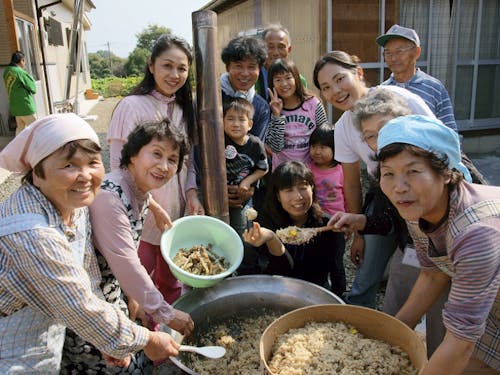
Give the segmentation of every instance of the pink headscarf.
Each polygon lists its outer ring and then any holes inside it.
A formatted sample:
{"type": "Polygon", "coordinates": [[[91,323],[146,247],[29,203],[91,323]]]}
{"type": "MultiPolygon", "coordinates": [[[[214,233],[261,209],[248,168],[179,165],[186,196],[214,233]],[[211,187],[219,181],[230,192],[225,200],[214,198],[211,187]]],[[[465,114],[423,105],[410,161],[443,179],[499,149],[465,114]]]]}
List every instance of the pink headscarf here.
{"type": "Polygon", "coordinates": [[[69,142],[82,139],[88,139],[99,145],[99,140],[97,135],[90,125],[76,114],[70,113],[64,114],[55,114],[44,117],[34,122],[17,135],[3,150],[0,154],[0,166],[12,172],[27,172],[32,169],[42,160],[69,142]]]}

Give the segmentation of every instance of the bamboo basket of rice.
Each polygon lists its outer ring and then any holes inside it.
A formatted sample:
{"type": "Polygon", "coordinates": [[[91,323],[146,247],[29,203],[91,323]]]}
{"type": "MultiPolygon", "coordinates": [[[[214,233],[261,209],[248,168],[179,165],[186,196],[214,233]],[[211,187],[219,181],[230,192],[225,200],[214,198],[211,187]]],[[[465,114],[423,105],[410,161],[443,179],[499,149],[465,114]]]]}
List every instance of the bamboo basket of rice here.
{"type": "Polygon", "coordinates": [[[355,360],[368,361],[364,368],[341,372],[351,374],[419,374],[427,362],[426,350],[423,341],[415,332],[402,322],[387,314],[368,308],[349,305],[315,305],[294,310],[280,317],[270,324],[261,336],[260,348],[261,373],[265,375],[288,374],[301,374],[301,366],[318,366],[310,373],[321,374],[338,374],[355,360]],[[395,352],[399,355],[399,347],[403,352],[402,357],[408,364],[408,372],[391,372],[386,369],[377,368],[374,362],[383,357],[379,352],[369,353],[372,347],[366,346],[365,342],[374,340],[364,340],[362,336],[368,339],[375,339],[387,343],[391,353],[395,352]],[[343,322],[342,326],[349,337],[345,340],[336,335],[338,331],[331,331],[331,322],[343,322]],[[340,354],[345,349],[352,352],[345,357],[340,354]],[[320,360],[326,358],[322,363],[311,363],[320,360]],[[333,335],[324,340],[324,336],[333,335]],[[316,335],[321,329],[321,335],[316,335]]]}

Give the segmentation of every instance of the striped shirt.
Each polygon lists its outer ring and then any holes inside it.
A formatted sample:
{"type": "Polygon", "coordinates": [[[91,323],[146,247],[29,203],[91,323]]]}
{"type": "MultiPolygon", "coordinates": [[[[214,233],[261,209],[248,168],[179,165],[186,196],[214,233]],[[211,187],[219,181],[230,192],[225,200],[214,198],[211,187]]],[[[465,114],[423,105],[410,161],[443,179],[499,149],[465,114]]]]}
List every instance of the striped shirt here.
{"type": "Polygon", "coordinates": [[[453,110],[453,107],[448,93],[442,82],[436,78],[429,75],[417,68],[416,73],[409,81],[402,83],[397,82],[392,75],[381,85],[393,85],[405,88],[406,89],[421,97],[440,121],[453,130],[458,131],[453,110]]]}
{"type": "MultiPolygon", "coordinates": [[[[55,208],[39,190],[32,185],[26,183],[0,205],[0,217],[30,213],[41,214],[47,218],[48,227],[34,229],[0,237],[0,317],[9,315],[28,305],[43,314],[54,319],[54,323],[62,324],[74,330],[78,335],[92,343],[103,352],[115,357],[123,357],[127,354],[140,350],[147,344],[149,337],[148,330],[133,323],[117,307],[103,301],[104,296],[99,288],[100,274],[90,237],[90,224],[86,233],[87,242],[83,267],[77,264],[67,242],[75,239],[75,231],[64,225],[55,208]]],[[[88,223],[88,212],[85,208],[75,210],[75,215],[87,215],[88,223]]]]}
{"type": "Polygon", "coordinates": [[[500,214],[497,207],[490,203],[490,211],[495,213],[492,216],[469,223],[453,233],[447,240],[447,235],[455,228],[450,224],[466,210],[480,202],[487,204],[500,197],[500,188],[495,186],[476,185],[463,182],[450,194],[450,206],[448,218],[438,228],[432,229],[427,227],[421,219],[420,226],[430,239],[427,254],[417,251],[422,268],[441,270],[453,278],[448,300],[443,311],[443,320],[445,327],[457,337],[466,341],[476,342],[474,356],[500,372],[500,354],[497,349],[500,344],[500,328],[498,324],[500,317],[500,303],[498,296],[500,281],[500,214]]]}
{"type": "Polygon", "coordinates": [[[306,163],[310,161],[309,152],[309,140],[310,136],[317,126],[327,123],[327,117],[323,106],[320,100],[313,96],[308,99],[296,108],[291,109],[283,108],[280,116],[271,115],[271,120],[265,138],[265,143],[270,147],[273,152],[272,159],[272,170],[282,163],[289,160],[300,161],[306,163]]]}

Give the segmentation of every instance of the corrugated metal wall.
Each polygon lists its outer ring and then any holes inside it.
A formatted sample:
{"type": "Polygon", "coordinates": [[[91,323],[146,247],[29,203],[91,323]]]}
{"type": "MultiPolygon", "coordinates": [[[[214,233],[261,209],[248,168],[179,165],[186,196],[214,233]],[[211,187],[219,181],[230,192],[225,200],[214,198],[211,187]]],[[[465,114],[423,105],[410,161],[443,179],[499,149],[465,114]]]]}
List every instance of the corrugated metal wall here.
{"type": "MultiPolygon", "coordinates": [[[[292,40],[292,49],[291,58],[297,65],[301,73],[308,80],[308,87],[314,91],[312,77],[312,72],[315,61],[326,51],[326,33],[324,25],[326,24],[326,14],[323,0],[312,0],[308,1],[296,0],[279,0],[259,1],[249,0],[231,8],[218,13],[218,40],[220,50],[233,38],[240,32],[255,29],[261,29],[270,23],[280,23],[289,29],[292,40]]],[[[220,74],[226,70],[224,66],[220,60],[220,74]]]]}
{"type": "Polygon", "coordinates": [[[28,17],[33,21],[34,21],[35,17],[34,10],[33,1],[31,0],[15,0],[14,5],[15,11],[19,12],[28,17]]]}
{"type": "Polygon", "coordinates": [[[7,25],[5,19],[5,9],[3,0],[0,4],[0,65],[8,65],[10,61],[11,53],[9,46],[9,39],[7,25]]]}
{"type": "Polygon", "coordinates": [[[302,0],[272,0],[262,2],[262,20],[265,25],[271,23],[280,23],[287,27],[291,35],[292,45],[291,59],[295,62],[301,73],[307,80],[309,89],[316,91],[314,87],[312,76],[314,65],[318,58],[325,52],[326,40],[326,30],[324,30],[325,20],[326,13],[322,7],[324,1],[320,0],[300,1],[302,0]]]}

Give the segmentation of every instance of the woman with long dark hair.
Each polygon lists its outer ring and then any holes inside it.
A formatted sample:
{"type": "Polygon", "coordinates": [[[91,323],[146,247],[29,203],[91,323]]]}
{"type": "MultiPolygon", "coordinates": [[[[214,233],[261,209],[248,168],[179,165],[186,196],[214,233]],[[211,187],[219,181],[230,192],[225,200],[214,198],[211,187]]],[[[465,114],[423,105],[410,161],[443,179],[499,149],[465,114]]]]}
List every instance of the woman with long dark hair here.
{"type": "Polygon", "coordinates": [[[330,272],[331,290],[340,297],[344,293],[346,284],[343,260],[343,234],[330,231],[322,232],[308,242],[301,244],[284,244],[276,234],[276,230],[290,226],[309,228],[321,227],[327,224],[329,216],[323,213],[316,199],[314,176],[311,171],[304,163],[297,161],[286,161],[277,167],[270,177],[270,182],[266,192],[266,204],[262,212],[259,216],[259,222],[254,222],[250,230],[245,230],[243,237],[245,241],[258,248],[264,273],[281,275],[293,277],[308,281],[324,287],[328,285],[328,276],[330,272]]]}
{"type": "MultiPolygon", "coordinates": [[[[159,121],[165,118],[169,119],[172,125],[188,134],[191,143],[195,145],[195,123],[191,85],[189,81],[189,71],[193,60],[192,49],[184,39],[168,34],[164,34],[158,38],[153,47],[146,66],[144,78],[132,92],[119,103],[114,112],[110,124],[107,137],[110,144],[111,170],[119,169],[119,160],[122,148],[128,136],[137,125],[149,121],[159,121]]],[[[198,198],[195,171],[191,154],[186,160],[185,165],[178,175],[161,188],[153,191],[153,197],[168,214],[171,220],[190,214],[203,214],[204,210],[198,198]]],[[[178,298],[181,292],[181,285],[172,275],[161,255],[159,247],[161,232],[156,226],[152,215],[147,215],[139,247],[139,255],[143,264],[152,276],[153,280],[169,303],[178,298]]]]}

